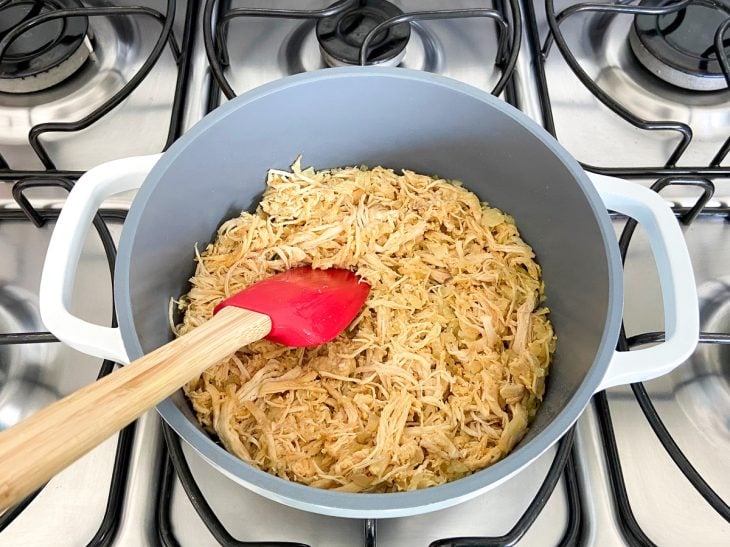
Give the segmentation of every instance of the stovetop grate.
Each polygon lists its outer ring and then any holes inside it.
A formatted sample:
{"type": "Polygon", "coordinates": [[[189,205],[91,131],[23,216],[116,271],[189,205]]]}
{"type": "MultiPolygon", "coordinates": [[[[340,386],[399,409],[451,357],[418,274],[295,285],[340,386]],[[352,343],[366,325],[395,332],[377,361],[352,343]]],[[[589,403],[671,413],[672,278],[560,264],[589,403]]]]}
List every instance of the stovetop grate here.
{"type": "MultiPolygon", "coordinates": [[[[139,17],[151,17],[160,23],[162,28],[152,50],[144,62],[128,82],[118,91],[92,112],[80,119],[72,122],[51,122],[38,124],[32,127],[29,133],[29,144],[44,167],[44,171],[15,171],[10,169],[7,162],[0,153],[0,181],[11,181],[35,176],[44,179],[62,177],[76,179],[83,173],[76,171],[59,171],[40,139],[42,135],[55,132],[76,132],[88,128],[105,116],[129,97],[150,72],[158,61],[166,45],[169,45],[178,68],[175,95],[171,111],[169,128],[164,150],[180,135],[187,80],[190,66],[190,48],[186,46],[191,42],[191,35],[197,16],[198,2],[190,2],[186,16],[182,50],[172,30],[176,9],[177,0],[168,0],[165,13],[144,6],[121,6],[87,7],[68,9],[57,9],[32,17],[8,32],[0,41],[0,62],[9,47],[16,38],[48,21],[82,16],[91,18],[128,16],[139,17]]],[[[2,2],[0,6],[0,14],[8,6],[10,2],[2,2]]]]}
{"type": "MultiPolygon", "coordinates": [[[[529,1],[525,3],[528,35],[532,38],[537,71],[539,96],[544,126],[557,138],[545,68],[545,63],[554,41],[567,64],[585,87],[613,112],[635,126],[649,131],[670,129],[681,134],[682,138],[662,167],[605,167],[582,164],[588,171],[627,178],[646,178],[657,179],[651,188],[658,193],[667,186],[695,186],[703,190],[693,207],[673,207],[681,223],[689,225],[699,216],[716,216],[730,220],[730,205],[707,206],[715,191],[713,179],[730,177],[730,168],[720,165],[730,151],[730,136],[725,141],[707,166],[680,167],[676,165],[692,139],[692,128],[681,122],[644,120],[634,114],[601,89],[595,81],[583,70],[561,33],[560,24],[572,15],[579,13],[598,12],[618,14],[650,14],[657,15],[677,11],[693,3],[717,7],[728,14],[728,18],[715,33],[714,46],[730,90],[730,64],[723,48],[723,36],[730,27],[730,9],[714,0],[685,0],[657,7],[650,7],[621,4],[576,3],[556,14],[553,0],[545,0],[545,7],[550,30],[541,48],[534,6],[529,1]]],[[[607,396],[604,391],[594,397],[607,468],[620,529],[625,539],[635,545],[654,545],[640,526],[632,510],[625,483],[607,396]]],[[[703,478],[683,453],[664,424],[642,383],[631,384],[632,391],[649,424],[669,456],[696,490],[721,517],[730,523],[730,508],[703,478]]],[[[636,346],[664,341],[664,332],[645,333],[627,338],[623,328],[616,348],[620,351],[628,351],[636,346]]],[[[619,242],[622,259],[625,259],[637,223],[630,218],[623,229],[619,242]]],[[[700,332],[699,344],[730,344],[730,333],[716,332],[700,332]]]]}
{"type": "MultiPolygon", "coordinates": [[[[441,539],[432,542],[429,547],[464,547],[468,546],[503,547],[514,545],[524,536],[541,513],[561,477],[565,480],[569,510],[569,521],[559,545],[564,546],[575,545],[581,529],[581,502],[578,484],[578,479],[572,452],[574,441],[574,429],[572,428],[560,442],[555,458],[539,490],[523,515],[508,533],[499,537],[458,537],[441,539]]],[[[179,437],[167,426],[163,424],[163,431],[168,453],[164,457],[162,475],[156,508],[156,521],[158,525],[158,536],[163,545],[172,547],[178,544],[173,531],[169,513],[174,484],[173,469],[192,504],[202,521],[213,536],[221,545],[241,547],[265,545],[259,542],[238,541],[229,533],[210,507],[195,480],[183,453],[179,437]]],[[[375,547],[377,543],[377,520],[364,520],[362,532],[362,543],[368,547],[375,547]]],[[[266,547],[308,547],[304,544],[288,542],[265,542],[266,547]]]]}
{"type": "MultiPolygon", "coordinates": [[[[499,40],[496,64],[501,73],[500,77],[491,92],[495,95],[500,95],[508,85],[514,72],[522,38],[522,25],[521,14],[517,0],[496,0],[495,9],[477,8],[472,9],[430,10],[412,12],[389,18],[370,30],[361,44],[359,53],[360,65],[370,64],[368,56],[371,52],[370,46],[377,36],[398,25],[428,20],[445,19],[488,18],[497,24],[499,40]]],[[[341,0],[326,8],[319,10],[266,9],[258,8],[231,8],[226,0],[206,0],[203,19],[204,43],[210,69],[219,88],[228,100],[238,96],[225,75],[225,68],[230,64],[226,43],[228,25],[235,18],[271,18],[320,20],[345,11],[357,5],[360,0],[341,0]]]]}
{"type": "MultiPolygon", "coordinates": [[[[674,209],[684,224],[689,224],[699,215],[730,215],[729,206],[706,208],[714,192],[713,179],[730,176],[730,169],[720,165],[730,150],[730,137],[721,147],[709,165],[702,167],[677,167],[676,163],[692,139],[691,128],[679,122],[656,122],[639,119],[603,92],[582,70],[560,34],[560,22],[578,12],[599,11],[637,14],[649,9],[621,4],[577,4],[559,14],[555,13],[552,0],[547,0],[546,5],[552,33],[542,49],[536,53],[541,104],[546,128],[555,133],[544,62],[550,51],[550,40],[554,39],[559,50],[581,81],[616,114],[646,130],[670,129],[682,134],[682,139],[663,166],[653,168],[635,167],[609,168],[585,165],[591,171],[631,178],[658,178],[655,189],[671,185],[687,184],[699,187],[704,191],[694,206],[674,209]]],[[[179,136],[184,102],[184,83],[189,66],[190,34],[197,15],[197,3],[191,1],[181,50],[170,30],[175,1],[169,0],[167,13],[154,15],[131,8],[83,8],[87,10],[104,10],[86,14],[92,16],[126,14],[155,16],[164,26],[152,54],[135,78],[106,103],[84,119],[76,122],[43,124],[33,128],[29,142],[46,168],[42,171],[12,171],[0,156],[0,181],[15,181],[14,194],[20,210],[0,210],[0,220],[31,220],[37,227],[57,217],[58,211],[34,208],[23,194],[27,188],[49,186],[69,189],[82,172],[57,170],[38,139],[42,134],[52,131],[76,131],[93,124],[128,96],[151,69],[166,44],[170,45],[179,67],[179,71],[166,148],[179,136]]],[[[541,511],[560,478],[564,478],[568,495],[570,521],[561,544],[575,545],[581,529],[581,504],[572,449],[574,434],[571,430],[560,443],[557,454],[541,488],[527,510],[508,534],[497,538],[449,538],[433,542],[432,546],[479,545],[511,545],[524,535],[541,511]]],[[[169,518],[170,504],[175,472],[202,520],[217,540],[226,545],[262,545],[235,540],[225,529],[203,497],[186,462],[177,436],[164,427],[167,452],[164,456],[157,506],[158,537],[164,545],[177,545],[169,518]]],[[[633,516],[624,483],[606,395],[602,393],[595,397],[611,479],[622,528],[627,539],[643,544],[651,544],[633,516]]],[[[674,461],[703,496],[726,520],[730,520],[729,508],[702,479],[679,449],[662,423],[642,384],[634,384],[632,389],[650,424],[674,461]]],[[[107,508],[101,527],[90,545],[108,545],[112,541],[120,521],[134,424],[120,434],[107,508]]],[[[228,98],[235,96],[223,73],[225,63],[225,17],[219,10],[216,30],[206,33],[205,44],[215,81],[228,98]]],[[[510,0],[511,18],[499,17],[512,27],[506,53],[500,59],[502,75],[493,92],[498,95],[505,89],[512,74],[520,43],[521,21],[515,1],[510,0]]],[[[115,250],[105,222],[124,220],[125,211],[103,211],[95,222],[113,272],[115,250]]],[[[57,341],[49,332],[0,334],[0,345],[39,343],[57,341]]],[[[627,339],[623,333],[618,345],[621,350],[661,340],[664,333],[647,333],[627,339]]],[[[265,14],[239,9],[227,18],[254,16],[289,17],[311,17],[312,13],[270,10],[265,14]]],[[[730,344],[730,333],[701,333],[700,343],[730,344]]],[[[468,16],[454,12],[433,11],[410,14],[413,19],[468,16]]],[[[31,500],[32,496],[0,518],[0,533],[31,500]]],[[[376,521],[366,521],[362,535],[367,545],[376,545],[376,521]]],[[[532,5],[526,2],[528,30],[539,44],[532,5]]],[[[633,228],[629,222],[621,239],[621,250],[625,257],[633,228]]],[[[208,0],[205,6],[204,20],[210,22],[217,2],[208,0]]],[[[727,58],[717,45],[726,79],[730,82],[727,58]]],[[[108,374],[116,365],[105,360],[98,375],[108,374]]],[[[718,33],[719,42],[730,25],[730,18],[718,33]]],[[[689,2],[681,2],[661,9],[671,10],[689,2]]],[[[64,16],[79,15],[78,10],[70,10],[64,16]]],[[[7,37],[0,45],[0,54],[7,45],[7,37]]],[[[296,543],[267,543],[292,547],[296,543]]],[[[469,15],[496,18],[492,15],[474,13],[469,15]]],[[[386,23],[394,25],[404,21],[392,19],[386,23]]],[[[0,10],[8,3],[0,1],[0,10]]]]}
{"type": "MultiPolygon", "coordinates": [[[[0,59],[15,38],[49,20],[80,16],[93,17],[139,16],[154,17],[163,27],[153,49],[138,71],[120,90],[87,116],[74,122],[37,124],[29,133],[29,143],[45,168],[41,170],[13,170],[0,153],[0,182],[14,182],[12,193],[20,209],[0,209],[0,221],[31,221],[37,228],[58,218],[59,210],[35,208],[24,194],[26,190],[32,188],[60,188],[69,192],[83,171],[58,170],[40,141],[42,135],[49,132],[76,132],[91,126],[129,97],[154,67],[166,45],[170,47],[178,69],[174,101],[171,108],[170,121],[165,149],[182,133],[182,120],[186,86],[190,66],[192,34],[198,15],[198,2],[189,2],[186,15],[181,49],[172,31],[177,0],[167,0],[167,9],[165,13],[145,7],[113,6],[55,10],[33,17],[6,34],[0,41],[0,59]]],[[[132,423],[120,432],[118,440],[106,508],[100,526],[87,545],[92,546],[111,545],[120,526],[136,423],[132,423]]],[[[123,222],[127,211],[107,209],[96,215],[93,224],[102,241],[112,277],[116,256],[116,248],[106,223],[112,221],[123,222]]],[[[50,332],[22,332],[18,333],[0,333],[0,345],[47,343],[59,342],[50,332]]],[[[0,516],[0,533],[12,523],[40,492],[41,488],[17,505],[0,516]]],[[[98,378],[108,375],[117,366],[112,361],[104,360],[100,368],[98,378]]],[[[11,3],[0,1],[0,14],[11,3]]],[[[112,326],[116,326],[116,318],[113,313],[112,326]]]]}
{"type": "MultiPolygon", "coordinates": [[[[545,63],[554,42],[565,61],[578,79],[600,102],[631,125],[646,131],[674,131],[682,137],[662,167],[606,167],[583,164],[584,168],[590,171],[607,175],[629,178],[685,177],[730,177],[730,167],[720,166],[730,151],[730,136],[726,139],[707,166],[678,167],[677,163],[692,142],[693,134],[691,126],[683,122],[668,120],[646,120],[635,114],[600,87],[583,68],[571,50],[561,31],[561,24],[570,17],[580,13],[600,13],[634,15],[658,15],[676,12],[692,4],[711,6],[726,13],[729,17],[716,31],[714,40],[715,52],[723,69],[725,78],[730,89],[730,64],[723,45],[723,37],[730,27],[730,7],[715,0],[684,0],[656,7],[629,5],[625,3],[604,4],[598,3],[576,3],[557,13],[553,0],[545,0],[545,8],[550,30],[540,50],[533,52],[536,59],[538,82],[544,127],[557,137],[545,72],[545,63]]],[[[536,25],[534,5],[526,1],[525,8],[530,20],[527,26],[536,46],[541,42],[536,25]]]]}
{"type": "MultiPolygon", "coordinates": [[[[107,504],[100,526],[88,545],[96,547],[110,545],[120,525],[135,428],[134,422],[119,433],[107,504]]],[[[41,228],[48,220],[56,220],[60,211],[34,208],[22,192],[27,188],[48,187],[61,188],[69,191],[74,184],[70,179],[47,180],[24,179],[14,185],[14,195],[20,210],[0,209],[0,221],[29,221],[41,228]]],[[[94,226],[103,244],[111,275],[113,275],[116,253],[115,244],[105,222],[112,221],[124,221],[127,212],[123,210],[108,210],[103,213],[97,214],[94,220],[94,226]]],[[[20,333],[0,333],[0,345],[44,343],[59,342],[50,332],[24,332],[20,333]]],[[[12,523],[35,498],[43,487],[0,516],[0,533],[12,523]]],[[[103,377],[111,373],[116,365],[112,361],[106,360],[101,365],[97,378],[103,377]]],[[[112,313],[112,326],[116,326],[116,318],[112,313]]]]}

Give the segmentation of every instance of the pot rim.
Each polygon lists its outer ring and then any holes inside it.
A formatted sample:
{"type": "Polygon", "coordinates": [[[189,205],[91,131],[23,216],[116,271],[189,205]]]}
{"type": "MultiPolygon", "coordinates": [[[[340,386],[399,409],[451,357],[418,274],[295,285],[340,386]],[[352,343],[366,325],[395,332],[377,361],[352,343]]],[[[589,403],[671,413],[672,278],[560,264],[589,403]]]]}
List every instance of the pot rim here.
{"type": "Polygon", "coordinates": [[[158,405],[157,410],[168,424],[209,463],[235,481],[268,498],[299,509],[328,515],[353,518],[389,518],[413,515],[445,508],[470,499],[506,480],[542,454],[564,435],[581,414],[605,375],[614,351],[622,318],[623,298],[623,277],[618,245],[608,213],[599,195],[578,163],[546,130],[516,108],[482,90],[446,77],[411,69],[367,66],[322,69],[287,77],[255,88],[226,103],[204,117],[165,152],[150,173],[134,199],[123,227],[115,270],[115,301],[120,331],[130,360],[141,357],[143,352],[137,336],[132,313],[129,269],[133,239],[149,198],[171,164],[195,145],[197,138],[222,119],[251,103],[282,90],[330,79],[379,77],[411,80],[442,87],[466,95],[500,111],[531,132],[563,163],[584,194],[600,229],[608,264],[608,307],[602,338],[592,365],[580,386],[554,419],[530,440],[521,443],[503,459],[480,471],[446,484],[408,492],[370,494],[337,492],[315,488],[277,477],[254,467],[225,450],[186,417],[170,398],[158,405]]]}

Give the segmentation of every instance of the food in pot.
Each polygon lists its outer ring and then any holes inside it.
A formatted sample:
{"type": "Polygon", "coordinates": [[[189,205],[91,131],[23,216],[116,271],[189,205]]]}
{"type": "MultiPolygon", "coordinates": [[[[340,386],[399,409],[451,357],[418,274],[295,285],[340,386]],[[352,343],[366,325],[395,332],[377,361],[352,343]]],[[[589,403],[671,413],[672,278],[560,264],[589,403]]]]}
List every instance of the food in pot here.
{"type": "Polygon", "coordinates": [[[373,287],[361,313],[340,336],[326,346],[297,350],[262,341],[249,345],[189,383],[184,389],[201,424],[220,439],[226,449],[252,465],[280,477],[315,487],[351,492],[391,492],[413,490],[452,481],[493,464],[508,454],[525,434],[541,400],[556,339],[542,300],[544,288],[532,249],[521,238],[512,217],[484,203],[458,183],[405,170],[400,175],[391,169],[356,167],[318,171],[301,168],[297,160],[290,171],[270,170],[265,193],[255,213],[244,212],[221,225],[214,242],[198,255],[191,290],[176,303],[184,316],[175,333],[183,334],[208,320],[219,301],[268,276],[298,266],[350,268],[373,287]]]}

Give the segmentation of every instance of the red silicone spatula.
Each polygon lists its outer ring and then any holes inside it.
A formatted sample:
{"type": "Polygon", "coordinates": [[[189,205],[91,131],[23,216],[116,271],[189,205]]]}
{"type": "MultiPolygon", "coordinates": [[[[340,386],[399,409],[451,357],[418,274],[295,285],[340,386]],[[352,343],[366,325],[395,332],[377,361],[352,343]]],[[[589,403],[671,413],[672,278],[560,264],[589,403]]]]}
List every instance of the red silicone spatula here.
{"type": "Polygon", "coordinates": [[[215,310],[215,315],[203,325],[144,356],[119,370],[51,405],[0,434],[0,513],[22,499],[64,468],[208,368],[245,345],[264,338],[289,346],[307,347],[323,344],[335,338],[358,314],[371,288],[350,271],[338,269],[319,270],[303,267],[290,270],[264,280],[222,302],[215,310]]]}

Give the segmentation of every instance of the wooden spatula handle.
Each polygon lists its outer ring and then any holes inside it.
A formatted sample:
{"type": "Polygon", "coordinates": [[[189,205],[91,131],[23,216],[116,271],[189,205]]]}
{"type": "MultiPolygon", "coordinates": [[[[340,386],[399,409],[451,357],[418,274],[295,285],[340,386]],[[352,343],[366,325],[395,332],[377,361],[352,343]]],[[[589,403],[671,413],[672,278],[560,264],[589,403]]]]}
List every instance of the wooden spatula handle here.
{"type": "Polygon", "coordinates": [[[0,433],[0,513],[20,501],[64,468],[174,392],[197,375],[243,346],[267,336],[272,326],[268,316],[234,307],[226,307],[205,324],[92,384],[47,407],[20,423],[0,433]]]}

